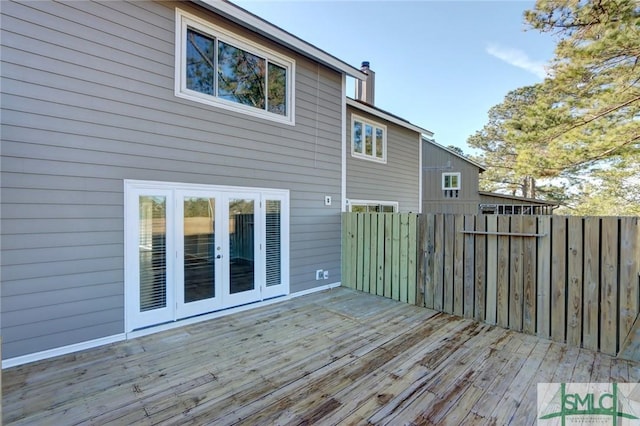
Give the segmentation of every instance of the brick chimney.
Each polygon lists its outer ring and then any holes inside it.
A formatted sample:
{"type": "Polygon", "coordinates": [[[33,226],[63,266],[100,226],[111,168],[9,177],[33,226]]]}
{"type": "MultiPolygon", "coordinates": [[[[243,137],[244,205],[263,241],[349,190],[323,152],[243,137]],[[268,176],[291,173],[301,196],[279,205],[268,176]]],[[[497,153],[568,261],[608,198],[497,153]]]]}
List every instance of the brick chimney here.
{"type": "Polygon", "coordinates": [[[355,87],[355,99],[361,101],[373,106],[375,98],[375,72],[370,69],[370,65],[368,61],[362,61],[361,71],[367,75],[366,81],[358,80],[355,87]]]}

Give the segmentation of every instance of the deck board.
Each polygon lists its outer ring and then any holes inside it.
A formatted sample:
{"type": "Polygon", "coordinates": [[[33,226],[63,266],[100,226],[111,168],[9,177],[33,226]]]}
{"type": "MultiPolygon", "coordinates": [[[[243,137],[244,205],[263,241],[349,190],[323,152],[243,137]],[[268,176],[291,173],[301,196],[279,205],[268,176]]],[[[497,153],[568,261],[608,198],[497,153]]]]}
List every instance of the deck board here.
{"type": "Polygon", "coordinates": [[[623,382],[640,380],[640,364],[492,326],[344,288],[338,288],[220,318],[64,356],[3,370],[3,419],[5,425],[40,424],[247,424],[535,424],[537,382],[623,382]]]}

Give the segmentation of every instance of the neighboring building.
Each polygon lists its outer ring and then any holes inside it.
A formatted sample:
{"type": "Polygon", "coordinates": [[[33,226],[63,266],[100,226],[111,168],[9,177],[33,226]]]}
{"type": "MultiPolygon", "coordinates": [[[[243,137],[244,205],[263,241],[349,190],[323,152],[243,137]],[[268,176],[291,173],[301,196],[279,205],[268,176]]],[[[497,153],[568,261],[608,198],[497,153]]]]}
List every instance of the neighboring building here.
{"type": "Polygon", "coordinates": [[[480,198],[479,213],[486,214],[499,214],[534,215],[548,215],[553,214],[553,210],[559,205],[540,200],[482,191],[479,192],[480,198]]]}
{"type": "Polygon", "coordinates": [[[481,191],[479,189],[479,175],[486,170],[483,166],[427,138],[422,138],[422,189],[423,193],[422,206],[423,213],[479,214],[552,214],[557,204],[539,200],[481,191]]]}
{"type": "Polygon", "coordinates": [[[389,212],[419,212],[421,207],[421,153],[421,140],[423,135],[432,136],[430,131],[414,125],[405,120],[378,108],[374,105],[375,87],[375,74],[369,67],[369,62],[364,62],[361,69],[369,77],[356,83],[356,99],[347,99],[347,135],[346,194],[350,211],[389,212]]]}
{"type": "Polygon", "coordinates": [[[137,1],[99,2],[2,2],[2,219],[2,355],[7,366],[107,343],[181,323],[211,318],[210,313],[289,294],[312,291],[341,283],[341,213],[346,207],[342,164],[346,147],[346,77],[365,78],[366,74],[230,3],[208,0],[185,2],[137,1]],[[328,271],[328,279],[317,280],[316,270],[328,271]]]}

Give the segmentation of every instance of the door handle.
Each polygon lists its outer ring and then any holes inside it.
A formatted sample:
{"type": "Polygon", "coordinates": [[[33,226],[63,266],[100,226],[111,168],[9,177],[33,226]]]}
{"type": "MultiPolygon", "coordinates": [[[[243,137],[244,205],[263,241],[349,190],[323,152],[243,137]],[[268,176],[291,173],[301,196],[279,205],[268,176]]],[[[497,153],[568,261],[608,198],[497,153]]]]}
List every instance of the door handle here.
{"type": "Polygon", "coordinates": [[[220,255],[219,253],[216,257],[216,259],[221,259],[222,257],[221,253],[220,255]]]}

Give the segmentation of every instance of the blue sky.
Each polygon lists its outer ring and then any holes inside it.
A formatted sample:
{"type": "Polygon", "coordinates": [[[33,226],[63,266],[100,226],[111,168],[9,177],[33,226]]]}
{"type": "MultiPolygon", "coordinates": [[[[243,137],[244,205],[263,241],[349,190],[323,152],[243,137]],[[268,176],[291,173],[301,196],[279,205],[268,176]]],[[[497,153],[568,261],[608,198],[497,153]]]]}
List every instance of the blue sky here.
{"type": "MultiPolygon", "coordinates": [[[[527,29],[522,17],[524,11],[534,7],[533,1],[329,1],[235,0],[238,5],[356,67],[368,60],[376,74],[376,105],[435,133],[436,140],[441,144],[459,146],[467,153],[471,152],[466,143],[467,138],[486,123],[489,108],[501,102],[509,90],[543,81],[544,67],[553,56],[556,40],[550,35],[527,29]]],[[[349,83],[348,95],[353,97],[353,84],[349,83]]]]}

